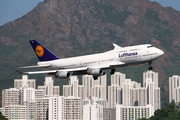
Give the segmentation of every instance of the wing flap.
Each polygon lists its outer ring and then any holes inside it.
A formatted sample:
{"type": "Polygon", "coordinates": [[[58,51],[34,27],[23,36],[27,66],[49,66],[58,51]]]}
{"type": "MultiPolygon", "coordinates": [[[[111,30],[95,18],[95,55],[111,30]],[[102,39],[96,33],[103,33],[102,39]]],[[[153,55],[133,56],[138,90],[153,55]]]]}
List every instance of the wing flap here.
{"type": "Polygon", "coordinates": [[[26,72],[22,72],[18,70],[15,70],[19,73],[24,74],[44,74],[55,73],[59,71],[60,73],[61,71],[64,72],[62,71],[66,72],[64,71],[69,72],[80,71],[87,70],[87,67],[83,67],[81,68],[74,68],[68,69],[54,70],[40,71],[32,71],[26,72]]]}
{"type": "Polygon", "coordinates": [[[49,64],[44,64],[46,65],[42,65],[30,66],[18,67],[21,68],[44,68],[52,66],[49,64]]]}
{"type": "Polygon", "coordinates": [[[59,70],[62,71],[70,71],[68,72],[80,71],[87,70],[89,68],[87,67],[79,67],[81,68],[76,68],[64,69],[59,70]]]}
{"type": "MultiPolygon", "coordinates": [[[[89,69],[107,69],[112,67],[123,66],[126,64],[122,62],[115,62],[113,63],[107,64],[95,66],[87,67],[73,68],[68,69],[54,70],[40,71],[36,71],[22,72],[18,70],[15,70],[19,73],[24,74],[47,74],[59,72],[72,72],[87,71],[89,69]]],[[[27,66],[26,68],[33,67],[35,66],[28,66],[30,67],[27,66]]]]}
{"type": "Polygon", "coordinates": [[[34,71],[28,72],[24,72],[22,73],[29,74],[44,74],[55,73],[59,70],[50,70],[48,71],[34,71]]]}

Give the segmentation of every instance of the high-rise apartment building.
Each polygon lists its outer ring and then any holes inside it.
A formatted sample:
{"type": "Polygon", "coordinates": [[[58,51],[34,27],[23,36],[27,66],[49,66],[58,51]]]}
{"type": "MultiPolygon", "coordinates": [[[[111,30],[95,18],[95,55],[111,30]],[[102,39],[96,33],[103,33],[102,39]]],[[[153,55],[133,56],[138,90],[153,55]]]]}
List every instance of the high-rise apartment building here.
{"type": "Polygon", "coordinates": [[[154,91],[154,113],[155,111],[156,110],[161,108],[161,106],[160,101],[161,103],[160,98],[160,88],[155,88],[154,91]]]}
{"type": "Polygon", "coordinates": [[[96,80],[94,80],[92,75],[84,75],[82,78],[82,85],[84,86],[83,99],[84,100],[89,97],[92,96],[92,97],[96,97],[104,99],[106,99],[106,91],[107,81],[106,83],[107,79],[107,76],[105,75],[98,77],[98,79],[96,80]]]}
{"type": "Polygon", "coordinates": [[[71,76],[70,78],[69,85],[63,85],[63,96],[67,97],[70,96],[79,97],[83,98],[83,92],[84,86],[83,85],[79,85],[79,78],[78,80],[77,76],[71,76]]]}
{"type": "Polygon", "coordinates": [[[106,75],[98,77],[98,80],[94,81],[93,77],[91,76],[93,75],[86,75],[82,76],[82,85],[79,85],[79,78],[78,80],[77,76],[71,76],[70,78],[69,85],[63,85],[63,96],[67,97],[69,96],[80,97],[84,100],[91,96],[94,97],[103,98],[101,99],[106,99],[106,75]]]}
{"type": "Polygon", "coordinates": [[[8,106],[11,105],[19,105],[19,89],[15,88],[9,88],[11,89],[6,89],[2,91],[2,107],[8,106]]]}
{"type": "Polygon", "coordinates": [[[106,99],[102,99],[97,97],[89,97],[88,99],[84,100],[82,100],[82,105],[90,104],[89,103],[89,101],[91,105],[92,104],[96,102],[96,103],[101,105],[104,107],[102,108],[107,108],[107,100],[106,99]]]}
{"type": "MultiPolygon", "coordinates": [[[[82,106],[87,105],[87,106],[90,105],[94,105],[94,103],[95,103],[102,106],[104,108],[102,109],[107,108],[107,100],[105,99],[100,98],[96,97],[88,97],[87,99],[83,100],[82,101],[82,106]]],[[[85,110],[87,109],[82,109],[83,116],[84,118],[84,110],[85,110]]],[[[87,113],[85,114],[90,114],[88,113],[87,113]]],[[[87,112],[87,111],[86,110],[86,112],[87,112]]]]}
{"type": "Polygon", "coordinates": [[[68,97],[69,95],[70,97],[72,93],[71,89],[71,85],[63,85],[63,96],[68,97]]]}
{"type": "Polygon", "coordinates": [[[47,97],[43,98],[40,98],[36,99],[36,103],[35,101],[36,105],[36,112],[34,113],[36,113],[35,117],[36,115],[36,120],[47,120],[48,119],[49,105],[49,98],[47,97]]]}
{"type": "Polygon", "coordinates": [[[20,119],[25,120],[23,119],[30,120],[34,120],[35,118],[35,99],[38,98],[43,98],[44,96],[44,90],[37,90],[36,91],[35,86],[36,88],[35,83],[36,80],[32,79],[28,79],[28,77],[29,76],[23,75],[22,80],[16,79],[14,81],[14,86],[17,88],[12,88],[3,90],[2,93],[2,104],[3,114],[9,119],[20,119]]]}
{"type": "Polygon", "coordinates": [[[116,120],[116,109],[114,108],[103,108],[103,120],[116,120]]]}
{"type": "Polygon", "coordinates": [[[43,98],[45,94],[45,91],[42,89],[35,89],[35,99],[39,98],[43,98]]]}
{"type": "Polygon", "coordinates": [[[91,88],[92,92],[91,90],[91,96],[100,98],[105,99],[106,99],[106,91],[107,81],[107,77],[108,76],[104,75],[99,77],[98,78],[96,81],[95,79],[91,88]]]}
{"type": "Polygon", "coordinates": [[[108,108],[116,108],[114,107],[118,104],[122,104],[122,88],[119,86],[114,84],[110,86],[108,86],[108,108]]]}
{"type": "Polygon", "coordinates": [[[73,120],[71,119],[77,120],[81,120],[82,116],[81,110],[82,108],[81,99],[80,97],[68,96],[69,97],[64,97],[64,115],[63,115],[65,120],[73,120]]]}
{"type": "Polygon", "coordinates": [[[131,81],[130,79],[126,79],[124,83],[122,83],[122,104],[125,106],[130,106],[130,100],[131,96],[130,95],[131,81]]]}
{"type": "Polygon", "coordinates": [[[83,94],[84,90],[84,86],[83,85],[79,85],[78,88],[78,98],[79,96],[82,100],[84,98],[83,94]]]}
{"type": "Polygon", "coordinates": [[[2,93],[2,107],[10,105],[24,105],[24,102],[29,101],[34,101],[36,97],[39,98],[45,97],[44,96],[44,90],[37,90],[33,88],[29,88],[23,87],[18,89],[16,88],[12,88],[3,90],[2,93]]]}
{"type": "Polygon", "coordinates": [[[35,101],[27,101],[25,104],[27,105],[9,105],[2,108],[3,110],[2,112],[4,116],[10,120],[35,120],[35,101]]]}
{"type": "Polygon", "coordinates": [[[147,104],[152,105],[152,112],[153,114],[155,110],[160,109],[160,88],[158,86],[158,73],[156,73],[152,71],[146,71],[148,72],[144,72],[143,75],[144,76],[143,79],[143,86],[146,87],[147,91],[147,104]]]}
{"type": "Polygon", "coordinates": [[[60,95],[60,87],[58,86],[53,86],[53,95],[60,95]]]}
{"type": "Polygon", "coordinates": [[[131,81],[131,79],[125,79],[125,82],[122,83],[122,105],[127,106],[138,106],[138,104],[139,98],[138,100],[139,93],[138,89],[142,86],[139,85],[141,84],[134,81],[131,81]]]}
{"type": "Polygon", "coordinates": [[[49,99],[49,107],[48,110],[49,108],[48,112],[50,112],[48,114],[49,120],[63,120],[64,118],[64,96],[52,96],[48,97],[49,99]]]}
{"type": "Polygon", "coordinates": [[[131,106],[129,105],[135,106],[133,105],[137,106],[138,104],[138,88],[142,87],[141,86],[140,83],[135,82],[130,79],[125,79],[125,74],[119,73],[117,72],[113,75],[111,75],[111,86],[108,86],[108,108],[116,108],[114,107],[118,104],[121,104],[127,106],[131,106]]]}
{"type": "Polygon", "coordinates": [[[140,118],[144,117],[148,118],[149,117],[153,114],[155,110],[160,109],[160,89],[158,86],[158,74],[152,71],[148,71],[143,73],[143,87],[141,87],[141,84],[133,81],[130,80],[132,79],[126,79],[124,74],[119,73],[115,73],[115,74],[111,76],[111,86],[108,86],[108,108],[114,108],[120,106],[120,108],[116,109],[116,117],[118,113],[118,117],[115,118],[118,119],[137,119],[139,116],[140,118]],[[141,112],[144,111],[146,112],[141,112]],[[120,117],[119,115],[120,113],[120,117]]]}
{"type": "Polygon", "coordinates": [[[124,83],[126,78],[126,75],[119,72],[115,72],[115,74],[111,75],[111,85],[115,85],[120,86],[122,87],[122,83],[124,83]]]}
{"type": "Polygon", "coordinates": [[[125,81],[125,74],[123,74],[119,72],[115,72],[115,74],[111,75],[111,86],[108,86],[108,108],[116,108],[114,107],[118,104],[122,104],[122,98],[123,100],[122,95],[122,86],[125,81]]]}
{"type": "Polygon", "coordinates": [[[146,81],[147,78],[152,79],[152,81],[154,84],[154,88],[158,88],[158,73],[151,71],[147,71],[143,73],[143,86],[145,86],[144,83],[145,85],[146,81]]]}
{"type": "Polygon", "coordinates": [[[171,76],[173,77],[169,77],[169,102],[175,101],[173,102],[178,103],[180,100],[180,76],[176,75],[171,76]]]}
{"type": "Polygon", "coordinates": [[[89,99],[89,104],[87,104],[83,105],[83,120],[103,120],[103,106],[99,104],[98,105],[95,101],[92,105],[90,100],[89,99]]]}
{"type": "Polygon", "coordinates": [[[10,106],[6,106],[4,107],[5,111],[4,116],[10,120],[26,120],[26,113],[27,107],[24,105],[8,105],[10,106]]]}
{"type": "Polygon", "coordinates": [[[15,79],[14,82],[14,88],[26,87],[33,88],[35,89],[36,87],[36,80],[34,79],[28,79],[28,76],[26,75],[22,75],[22,79],[15,79]]]}
{"type": "Polygon", "coordinates": [[[176,88],[176,101],[174,102],[180,102],[180,87],[176,88]]]}
{"type": "Polygon", "coordinates": [[[24,105],[24,102],[29,101],[34,101],[35,99],[35,89],[33,88],[27,88],[23,87],[25,88],[20,88],[19,91],[19,105],[24,105]]]}
{"type": "Polygon", "coordinates": [[[138,96],[139,99],[138,100],[138,106],[146,106],[147,104],[147,89],[144,87],[142,87],[138,89],[139,93],[138,91],[139,98],[138,96]]]}
{"type": "Polygon", "coordinates": [[[62,96],[58,96],[52,95],[54,96],[45,96],[44,98],[40,98],[36,99],[36,118],[38,120],[42,120],[46,119],[51,120],[70,120],[72,119],[81,120],[82,116],[81,111],[82,109],[81,98],[79,97],[70,96],[66,97],[62,96]]]}
{"type": "Polygon", "coordinates": [[[26,110],[26,120],[35,120],[36,116],[35,115],[35,101],[27,101],[25,102],[26,110]]]}
{"type": "Polygon", "coordinates": [[[59,86],[54,86],[54,80],[52,76],[46,76],[45,79],[44,86],[38,86],[38,89],[43,89],[45,91],[45,95],[59,95],[60,91],[60,90],[59,86]]]}
{"type": "Polygon", "coordinates": [[[128,106],[120,105],[116,105],[116,120],[137,120],[139,118],[148,118],[152,116],[151,107],[152,109],[151,105],[143,106],[128,106]]]}
{"type": "Polygon", "coordinates": [[[138,106],[139,96],[139,88],[133,88],[131,89],[130,90],[130,97],[131,95],[130,102],[130,106],[138,106]]]}
{"type": "Polygon", "coordinates": [[[94,86],[94,80],[92,75],[83,75],[82,78],[82,84],[84,87],[83,94],[83,98],[82,99],[84,100],[89,97],[92,96],[92,89],[91,91],[93,84],[94,86]]]}
{"type": "Polygon", "coordinates": [[[52,120],[64,120],[64,96],[60,96],[55,95],[51,96],[45,96],[44,98],[40,98],[36,99],[36,120],[47,120],[45,119],[52,120]]]}

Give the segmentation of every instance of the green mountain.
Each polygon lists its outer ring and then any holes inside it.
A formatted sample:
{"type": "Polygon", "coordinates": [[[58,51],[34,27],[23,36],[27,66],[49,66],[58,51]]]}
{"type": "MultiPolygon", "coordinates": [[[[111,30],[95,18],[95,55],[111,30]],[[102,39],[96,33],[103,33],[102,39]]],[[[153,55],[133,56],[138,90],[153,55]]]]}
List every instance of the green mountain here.
{"type": "MultiPolygon", "coordinates": [[[[31,11],[17,20],[8,23],[0,27],[0,76],[1,74],[0,83],[0,90],[12,87],[14,79],[21,78],[21,75],[20,75],[14,71],[20,66],[34,65],[38,60],[35,55],[34,52],[30,46],[28,41],[32,39],[36,39],[52,51],[61,58],[94,53],[101,52],[112,49],[112,43],[115,43],[123,47],[126,46],[148,43],[153,45],[161,49],[165,52],[164,56],[154,62],[153,61],[154,71],[159,72],[159,84],[161,88],[161,95],[162,105],[166,105],[168,101],[168,78],[175,74],[179,75],[180,66],[180,60],[179,56],[180,52],[180,41],[179,43],[180,35],[180,13],[171,8],[164,8],[156,2],[151,2],[147,0],[70,0],[66,1],[62,0],[46,0],[40,3],[31,11]]],[[[117,69],[121,72],[126,74],[129,79],[130,77],[133,81],[142,82],[143,72],[147,70],[148,64],[143,65],[123,68],[117,69]]],[[[43,74],[36,76],[30,76],[30,78],[37,78],[37,85],[43,84],[44,78],[43,74]]],[[[67,80],[61,80],[57,79],[55,83],[61,85],[69,83],[67,80]]],[[[110,83],[110,79],[108,79],[108,83],[110,83]]]]}

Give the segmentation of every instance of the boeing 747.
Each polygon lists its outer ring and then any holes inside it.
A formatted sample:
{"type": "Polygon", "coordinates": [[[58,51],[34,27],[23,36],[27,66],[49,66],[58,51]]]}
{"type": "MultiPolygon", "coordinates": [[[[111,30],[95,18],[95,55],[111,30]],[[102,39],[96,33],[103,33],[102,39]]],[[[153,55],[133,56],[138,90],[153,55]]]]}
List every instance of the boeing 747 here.
{"type": "Polygon", "coordinates": [[[135,46],[121,47],[113,43],[114,49],[106,52],[96,54],[80,56],[76,57],[64,58],[61,59],[55,55],[35,40],[31,40],[29,41],[37,56],[39,60],[39,61],[36,66],[31,66],[19,67],[22,68],[45,68],[49,70],[41,71],[37,71],[23,72],[26,74],[41,74],[41,73],[54,75],[55,77],[63,79],[67,79],[68,78],[72,75],[82,75],[87,74],[92,75],[94,79],[96,79],[100,76],[101,76],[105,74],[104,70],[112,69],[111,70],[110,75],[114,74],[116,68],[134,65],[144,64],[145,63],[149,63],[149,70],[153,69],[151,65],[152,61],[153,61],[157,59],[165,53],[161,50],[149,44],[137,45],[135,46]]]}

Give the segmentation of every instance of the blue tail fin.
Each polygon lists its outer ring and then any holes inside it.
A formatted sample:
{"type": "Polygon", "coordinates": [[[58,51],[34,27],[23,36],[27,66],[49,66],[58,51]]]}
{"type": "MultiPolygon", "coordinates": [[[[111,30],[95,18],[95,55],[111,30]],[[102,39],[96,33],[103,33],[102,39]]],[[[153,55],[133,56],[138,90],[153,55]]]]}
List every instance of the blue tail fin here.
{"type": "Polygon", "coordinates": [[[52,53],[47,49],[35,40],[31,40],[29,41],[31,45],[35,52],[35,53],[39,59],[39,61],[47,61],[59,59],[59,58],[52,53]]]}

